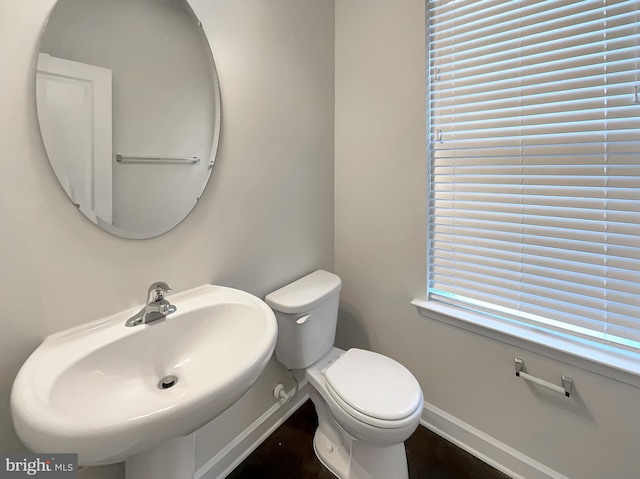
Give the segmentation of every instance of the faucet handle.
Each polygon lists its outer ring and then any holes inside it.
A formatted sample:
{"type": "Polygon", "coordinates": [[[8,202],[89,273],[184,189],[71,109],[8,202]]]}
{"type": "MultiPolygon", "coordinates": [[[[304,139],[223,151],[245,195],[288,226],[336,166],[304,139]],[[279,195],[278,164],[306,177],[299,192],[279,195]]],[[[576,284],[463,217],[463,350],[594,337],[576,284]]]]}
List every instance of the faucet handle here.
{"type": "Polygon", "coordinates": [[[155,282],[150,285],[148,292],[148,302],[156,302],[164,300],[164,295],[172,291],[168,284],[164,282],[155,282]]]}

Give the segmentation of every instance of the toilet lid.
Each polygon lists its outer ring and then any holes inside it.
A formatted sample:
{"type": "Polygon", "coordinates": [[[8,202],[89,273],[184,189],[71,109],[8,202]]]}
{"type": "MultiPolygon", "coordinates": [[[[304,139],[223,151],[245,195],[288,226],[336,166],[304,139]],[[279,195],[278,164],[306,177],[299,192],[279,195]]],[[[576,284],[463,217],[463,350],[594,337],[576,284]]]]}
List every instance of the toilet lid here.
{"type": "Polygon", "coordinates": [[[327,382],[338,396],[347,404],[355,410],[367,416],[385,420],[398,420],[403,419],[414,413],[421,405],[422,395],[419,384],[409,370],[395,360],[374,352],[357,349],[350,349],[325,370],[325,377],[327,382]]]}

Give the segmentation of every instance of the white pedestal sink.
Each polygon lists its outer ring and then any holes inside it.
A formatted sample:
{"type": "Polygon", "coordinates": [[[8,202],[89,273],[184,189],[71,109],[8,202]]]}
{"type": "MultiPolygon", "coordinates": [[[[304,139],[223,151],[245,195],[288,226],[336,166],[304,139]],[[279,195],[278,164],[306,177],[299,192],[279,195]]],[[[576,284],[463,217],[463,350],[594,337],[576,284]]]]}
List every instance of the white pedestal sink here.
{"type": "Polygon", "coordinates": [[[126,328],[125,321],[140,309],[133,309],[47,337],[23,365],[13,385],[11,403],[14,426],[23,443],[34,452],[60,452],[79,453],[79,465],[95,465],[119,462],[170,443],[170,439],[188,435],[220,414],[244,394],[263,371],[274,350],[277,334],[276,320],[270,308],[261,300],[246,292],[219,286],[206,285],[168,297],[178,310],[164,320],[126,328]],[[168,375],[177,378],[174,384],[163,390],[158,383],[168,375]]]}

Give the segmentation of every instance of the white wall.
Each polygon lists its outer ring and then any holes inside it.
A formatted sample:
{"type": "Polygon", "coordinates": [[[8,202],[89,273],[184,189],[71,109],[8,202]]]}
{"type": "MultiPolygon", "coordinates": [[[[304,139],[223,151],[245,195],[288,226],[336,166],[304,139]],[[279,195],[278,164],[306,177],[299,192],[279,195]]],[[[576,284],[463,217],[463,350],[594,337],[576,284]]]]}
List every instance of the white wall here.
{"type": "MultiPolygon", "coordinates": [[[[11,383],[22,363],[46,335],[142,303],[148,285],[154,280],[165,280],[178,292],[207,282],[237,287],[261,296],[316,268],[333,269],[333,54],[333,3],[308,0],[215,0],[196,0],[192,2],[212,44],[220,76],[223,109],[221,146],[211,182],[194,211],[179,227],[158,238],[141,241],[124,240],[101,231],[74,209],[57,181],[45,155],[36,120],[34,72],[38,37],[54,0],[3,0],[0,4],[0,186],[0,325],[0,451],[11,452],[23,449],[12,429],[8,404],[11,383]]],[[[248,395],[256,417],[247,419],[246,408],[220,432],[228,441],[238,433],[230,428],[254,420],[275,402],[271,395],[274,377],[290,385],[287,372],[272,362],[265,377],[248,395]]],[[[206,445],[197,446],[201,454],[206,445]]]]}
{"type": "Polygon", "coordinates": [[[567,477],[573,479],[627,479],[638,477],[640,436],[639,389],[421,316],[409,302],[413,297],[425,297],[426,196],[424,0],[342,0],[336,3],[336,128],[335,229],[336,271],[343,279],[339,342],[342,346],[365,345],[399,360],[410,368],[421,382],[427,403],[548,468],[543,477],[567,477]],[[563,373],[573,377],[577,392],[571,400],[530,387],[513,375],[513,356],[521,355],[532,373],[551,380],[563,373]]]}

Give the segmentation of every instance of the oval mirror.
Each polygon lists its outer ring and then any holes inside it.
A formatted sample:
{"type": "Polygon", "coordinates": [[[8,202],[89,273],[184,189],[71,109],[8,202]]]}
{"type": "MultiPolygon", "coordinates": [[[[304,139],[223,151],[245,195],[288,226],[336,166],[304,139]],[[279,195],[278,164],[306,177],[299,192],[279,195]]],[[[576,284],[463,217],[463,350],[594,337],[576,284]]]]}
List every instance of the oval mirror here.
{"type": "Polygon", "coordinates": [[[85,216],[102,229],[121,237],[140,239],[158,236],[174,227],[187,216],[202,194],[211,174],[216,151],[220,126],[220,93],[212,54],[201,26],[186,0],[57,0],[41,38],[36,73],[36,101],[41,133],[50,163],[61,185],[71,200],[85,216]]]}

